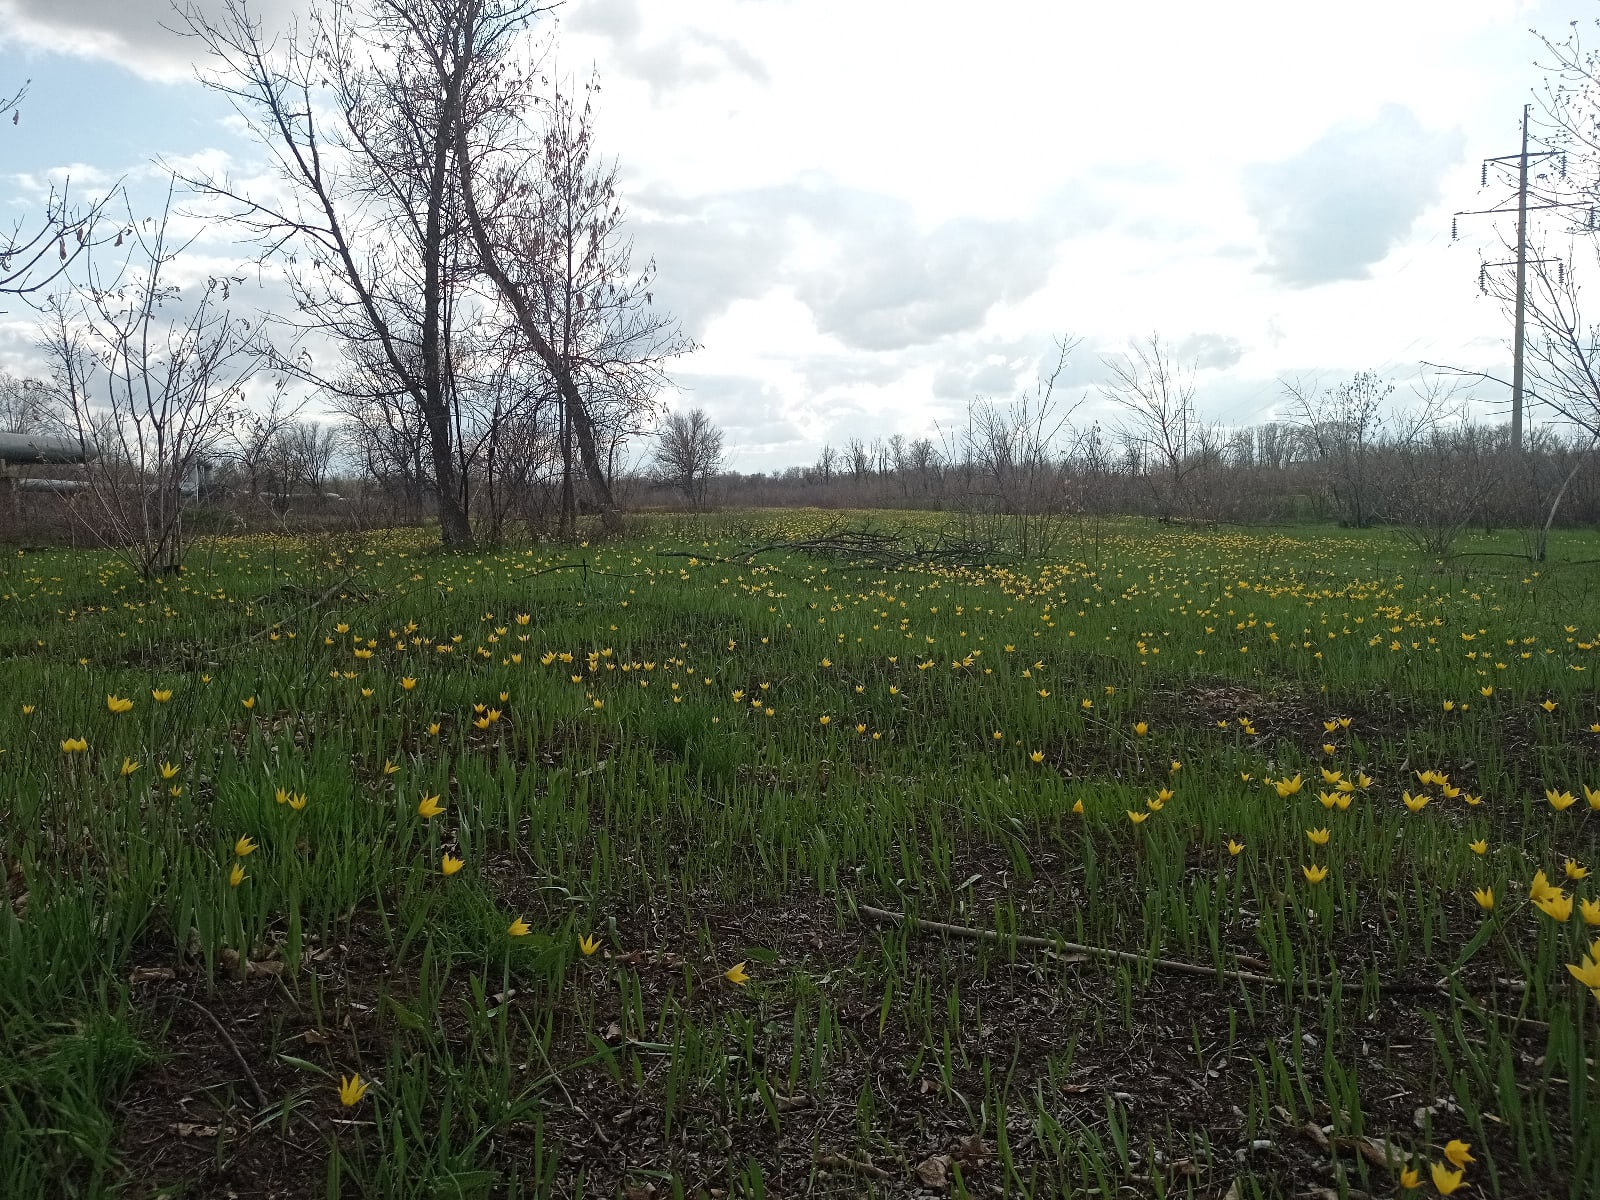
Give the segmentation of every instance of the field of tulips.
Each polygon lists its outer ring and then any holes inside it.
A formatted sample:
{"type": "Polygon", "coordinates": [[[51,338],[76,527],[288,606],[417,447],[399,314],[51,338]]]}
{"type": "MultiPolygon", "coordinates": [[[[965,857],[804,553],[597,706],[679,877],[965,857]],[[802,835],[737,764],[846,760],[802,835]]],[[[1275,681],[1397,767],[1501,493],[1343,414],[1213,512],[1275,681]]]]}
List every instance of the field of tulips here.
{"type": "MultiPolygon", "coordinates": [[[[1593,1197],[1600,1187],[1600,536],[1568,533],[1539,566],[1511,556],[1516,537],[1476,539],[1451,566],[1421,561],[1386,532],[1186,530],[1135,522],[1083,525],[1048,562],[892,568],[766,547],[838,526],[836,513],[654,519],[626,543],[442,555],[423,531],[203,542],[182,574],[146,584],[109,553],[7,550],[0,570],[0,1197],[854,1196],[1593,1197]]],[[[932,532],[943,517],[856,514],[849,522],[932,532]]]]}

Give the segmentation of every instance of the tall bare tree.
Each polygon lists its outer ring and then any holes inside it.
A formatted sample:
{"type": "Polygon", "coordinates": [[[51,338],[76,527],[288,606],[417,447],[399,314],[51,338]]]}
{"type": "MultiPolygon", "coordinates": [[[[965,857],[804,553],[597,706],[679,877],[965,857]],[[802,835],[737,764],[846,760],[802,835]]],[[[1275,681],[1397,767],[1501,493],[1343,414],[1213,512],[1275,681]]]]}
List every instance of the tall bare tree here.
{"type": "MultiPolygon", "coordinates": [[[[375,394],[403,398],[424,432],[442,539],[447,546],[464,547],[473,541],[455,455],[447,349],[451,276],[457,262],[453,145],[460,88],[439,90],[428,58],[411,39],[416,28],[448,46],[460,36],[448,0],[333,0],[312,4],[304,21],[277,37],[267,34],[244,0],[226,0],[219,15],[192,2],[182,10],[188,31],[210,56],[200,80],[228,100],[270,155],[283,195],[254,195],[223,176],[190,176],[187,183],[231,205],[233,219],[257,239],[262,258],[280,263],[297,305],[289,323],[296,337],[327,336],[356,364],[383,380],[375,394]]],[[[340,372],[303,354],[285,357],[283,365],[316,385],[334,385],[340,372]]]]}
{"type": "Polygon", "coordinates": [[[670,412],[659,431],[654,460],[658,477],[665,483],[679,491],[697,508],[704,506],[710,481],[722,468],[724,462],[723,432],[700,407],[686,413],[670,412]]]}
{"type": "MultiPolygon", "coordinates": [[[[597,431],[619,419],[637,421],[641,408],[663,379],[665,363],[693,347],[672,317],[654,308],[654,261],[635,271],[617,184],[617,166],[596,156],[593,106],[599,83],[586,84],[583,105],[560,87],[544,98],[528,86],[530,74],[510,71],[514,39],[529,19],[527,6],[508,0],[435,0],[449,5],[460,21],[461,37],[450,57],[434,43],[436,86],[459,96],[455,153],[464,212],[479,262],[512,313],[523,336],[549,372],[561,402],[564,518],[574,514],[572,451],[574,444],[592,497],[608,530],[620,524],[597,431]],[[543,109],[544,137],[532,148],[521,139],[537,107],[543,109]]],[[[419,25],[414,36],[422,44],[425,32],[419,25]]]]}
{"type": "Polygon", "coordinates": [[[1171,518],[1191,505],[1191,475],[1210,464],[1213,439],[1200,423],[1194,404],[1194,368],[1182,366],[1154,332],[1145,341],[1132,343],[1126,353],[1103,360],[1110,377],[1100,390],[1123,409],[1127,418],[1117,431],[1132,460],[1138,460],[1162,518],[1171,518]]]}

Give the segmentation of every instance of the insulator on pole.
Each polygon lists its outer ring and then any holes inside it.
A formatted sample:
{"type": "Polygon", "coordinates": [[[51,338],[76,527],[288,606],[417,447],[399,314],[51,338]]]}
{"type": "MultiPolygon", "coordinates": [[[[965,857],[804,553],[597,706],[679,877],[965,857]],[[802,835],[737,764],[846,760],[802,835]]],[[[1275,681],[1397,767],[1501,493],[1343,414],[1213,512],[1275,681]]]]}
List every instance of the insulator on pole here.
{"type": "Polygon", "coordinates": [[[1558,284],[1564,285],[1564,261],[1558,261],[1558,284]]]}
{"type": "Polygon", "coordinates": [[[1481,170],[1480,187],[1487,187],[1487,162],[1483,162],[1481,170]]]}
{"type": "Polygon", "coordinates": [[[1480,292],[1486,294],[1486,266],[1480,266],[1480,276],[1479,280],[1480,292]]]}
{"type": "Polygon", "coordinates": [[[1459,236],[1458,231],[1458,219],[1453,216],[1452,220],[1451,237],[1452,241],[1458,240],[1459,236]]]}
{"type": "Polygon", "coordinates": [[[1565,153],[1563,153],[1560,158],[1560,176],[1562,179],[1566,179],[1567,169],[1567,157],[1565,153]]]}

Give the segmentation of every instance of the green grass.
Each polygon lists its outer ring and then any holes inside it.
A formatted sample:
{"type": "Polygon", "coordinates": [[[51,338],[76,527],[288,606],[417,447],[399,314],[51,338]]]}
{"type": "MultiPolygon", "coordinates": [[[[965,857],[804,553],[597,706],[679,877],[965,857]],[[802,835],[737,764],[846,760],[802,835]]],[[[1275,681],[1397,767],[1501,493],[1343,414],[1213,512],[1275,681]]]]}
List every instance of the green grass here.
{"type": "Polygon", "coordinates": [[[1579,901],[1600,898],[1600,883],[1566,878],[1566,860],[1600,869],[1600,731],[1600,536],[1567,533],[1538,570],[1503,557],[1420,563],[1384,532],[1168,530],[1133,522],[1078,526],[1050,562],[898,571],[741,548],[826,527],[831,513],[661,520],[628,544],[440,555],[422,533],[205,542],[182,576],[146,585],[104,555],[20,552],[0,569],[0,827],[8,902],[0,906],[0,1194],[389,1196],[892,1194],[1115,1194],[1281,1196],[1320,1187],[1389,1195],[1412,1154],[1424,1183],[1451,1138],[1471,1143],[1470,1194],[1587,1197],[1600,1170],[1594,1066],[1597,1000],[1569,974],[1597,930],[1535,911],[1528,884],[1538,869],[1579,901]],[[868,919],[862,905],[989,932],[962,939],[868,919]],[[1369,780],[1341,809],[1323,770],[1369,780]],[[347,1109],[336,1085],[358,1071],[371,1090],[347,1109]],[[1089,956],[1017,943],[1015,935],[1092,946],[1089,956]],[[1545,789],[1577,797],[1558,813],[1545,789]]]}

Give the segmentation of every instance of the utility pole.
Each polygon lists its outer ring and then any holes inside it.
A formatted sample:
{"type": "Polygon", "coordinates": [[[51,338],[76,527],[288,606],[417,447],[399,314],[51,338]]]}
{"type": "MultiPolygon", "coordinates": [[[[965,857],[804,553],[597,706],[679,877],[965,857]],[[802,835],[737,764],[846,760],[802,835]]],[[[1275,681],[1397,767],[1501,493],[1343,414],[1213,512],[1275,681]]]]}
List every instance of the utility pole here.
{"type": "Polygon", "coordinates": [[[1528,123],[1530,106],[1525,103],[1522,118],[1522,135],[1519,159],[1518,210],[1516,260],[1516,291],[1514,309],[1514,352],[1512,391],[1511,438],[1513,452],[1520,453],[1523,443],[1523,403],[1527,245],[1526,233],[1528,200],[1528,123]]]}
{"type": "MultiPolygon", "coordinates": [[[[1564,262],[1558,259],[1528,259],[1527,219],[1530,209],[1576,208],[1593,204],[1590,199],[1545,202],[1529,203],[1529,166],[1534,159],[1560,157],[1562,164],[1560,174],[1565,179],[1565,156],[1549,150],[1530,153],[1528,148],[1530,105],[1524,104],[1521,126],[1521,148],[1518,154],[1484,159],[1481,186],[1487,186],[1490,164],[1517,163],[1517,201],[1515,209],[1504,207],[1457,212],[1454,216],[1517,213],[1516,257],[1512,260],[1482,264],[1480,270],[1480,290],[1487,291],[1486,274],[1489,268],[1515,266],[1515,278],[1511,439],[1513,452],[1521,452],[1524,440],[1525,380],[1524,365],[1527,267],[1555,262],[1564,282],[1564,262]]],[[[1452,240],[1458,236],[1456,222],[1452,219],[1452,240]]]]}

